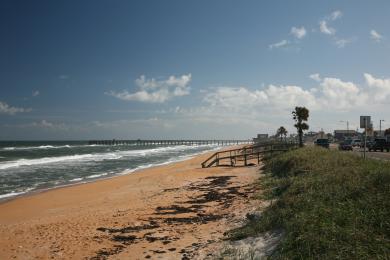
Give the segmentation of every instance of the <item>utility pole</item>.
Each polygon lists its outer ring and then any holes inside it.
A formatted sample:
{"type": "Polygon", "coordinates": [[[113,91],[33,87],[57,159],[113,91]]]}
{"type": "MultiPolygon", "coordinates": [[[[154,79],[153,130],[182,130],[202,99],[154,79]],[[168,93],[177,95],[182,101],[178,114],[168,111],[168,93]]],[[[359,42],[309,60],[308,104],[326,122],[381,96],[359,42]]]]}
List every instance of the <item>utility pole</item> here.
{"type": "Polygon", "coordinates": [[[347,121],[342,120],[339,122],[344,122],[345,123],[346,121],[347,124],[347,136],[349,136],[349,123],[348,119],[347,121]]]}
{"type": "Polygon", "coordinates": [[[366,150],[367,136],[367,119],[365,118],[365,131],[364,146],[364,159],[366,159],[366,150]]]}
{"type": "Polygon", "coordinates": [[[381,126],[381,122],[382,122],[386,121],[382,119],[380,121],[380,131],[379,134],[381,138],[382,136],[381,126]]]}
{"type": "Polygon", "coordinates": [[[366,158],[367,140],[367,129],[370,123],[370,125],[373,125],[369,122],[371,122],[371,117],[369,116],[360,116],[360,128],[364,128],[365,133],[364,134],[364,143],[363,156],[365,160],[366,158]]]}

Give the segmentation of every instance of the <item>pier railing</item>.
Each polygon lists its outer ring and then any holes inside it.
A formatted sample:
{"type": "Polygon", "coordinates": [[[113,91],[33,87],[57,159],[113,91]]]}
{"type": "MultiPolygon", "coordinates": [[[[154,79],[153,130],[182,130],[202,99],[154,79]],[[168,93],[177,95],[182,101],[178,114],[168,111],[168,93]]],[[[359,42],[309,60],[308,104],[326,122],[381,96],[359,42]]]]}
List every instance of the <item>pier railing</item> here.
{"type": "Polygon", "coordinates": [[[202,168],[206,168],[210,167],[214,165],[216,166],[220,166],[220,162],[224,160],[228,160],[228,165],[232,166],[236,166],[238,161],[242,161],[244,166],[247,166],[249,161],[253,159],[257,159],[257,163],[259,164],[260,160],[262,154],[276,152],[281,152],[286,151],[297,148],[299,146],[295,143],[268,143],[264,144],[259,144],[255,145],[245,146],[241,148],[228,150],[217,152],[212,155],[202,163],[202,168]]]}

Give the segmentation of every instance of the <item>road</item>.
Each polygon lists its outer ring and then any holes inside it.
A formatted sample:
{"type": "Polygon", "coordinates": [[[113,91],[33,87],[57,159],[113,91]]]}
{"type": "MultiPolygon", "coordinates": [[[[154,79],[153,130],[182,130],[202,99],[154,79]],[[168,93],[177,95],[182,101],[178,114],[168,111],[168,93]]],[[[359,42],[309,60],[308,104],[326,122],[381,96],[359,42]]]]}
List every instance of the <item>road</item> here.
{"type": "MultiPolygon", "coordinates": [[[[367,150],[366,155],[367,159],[368,158],[386,160],[390,160],[390,152],[368,152],[367,150]]],[[[353,148],[353,151],[343,151],[347,153],[352,153],[363,158],[363,149],[361,148],[353,148]]],[[[330,149],[332,150],[334,149],[338,149],[338,144],[334,143],[331,143],[330,145],[330,149]]],[[[307,143],[305,144],[308,145],[313,145],[315,144],[307,143]]]]}
{"type": "MultiPolygon", "coordinates": [[[[366,152],[366,157],[369,158],[385,160],[390,160],[390,152],[366,152]]],[[[360,149],[356,149],[358,150],[354,150],[353,153],[355,153],[359,156],[363,157],[363,151],[360,151],[360,149]]]]}

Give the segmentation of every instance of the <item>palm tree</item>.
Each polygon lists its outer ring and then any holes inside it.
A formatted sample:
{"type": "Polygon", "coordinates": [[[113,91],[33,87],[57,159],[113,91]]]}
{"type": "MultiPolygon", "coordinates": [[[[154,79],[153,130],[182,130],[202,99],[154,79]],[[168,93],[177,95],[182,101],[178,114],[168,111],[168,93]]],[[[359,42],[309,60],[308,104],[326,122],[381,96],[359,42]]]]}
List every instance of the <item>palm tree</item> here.
{"type": "Polygon", "coordinates": [[[292,111],[293,119],[295,120],[296,124],[293,125],[297,128],[297,129],[299,140],[299,146],[302,147],[303,147],[303,131],[309,129],[309,125],[303,121],[307,121],[309,116],[309,110],[305,107],[295,107],[295,109],[296,110],[292,111]]]}
{"type": "Polygon", "coordinates": [[[282,137],[284,136],[286,140],[287,133],[288,133],[286,129],[284,129],[286,128],[282,126],[280,127],[279,127],[276,133],[276,136],[279,136],[282,142],[282,137]]]}

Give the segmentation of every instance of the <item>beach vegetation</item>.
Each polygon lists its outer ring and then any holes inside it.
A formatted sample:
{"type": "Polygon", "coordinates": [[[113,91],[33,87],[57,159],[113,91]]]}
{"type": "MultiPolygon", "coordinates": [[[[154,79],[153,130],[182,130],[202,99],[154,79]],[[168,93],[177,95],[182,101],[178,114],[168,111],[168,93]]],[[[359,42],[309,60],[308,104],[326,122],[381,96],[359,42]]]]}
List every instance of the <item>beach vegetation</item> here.
{"type": "Polygon", "coordinates": [[[282,141],[284,136],[285,140],[287,136],[287,134],[288,132],[284,126],[280,126],[277,131],[276,134],[277,137],[280,137],[281,142],[282,141]]]}
{"type": "Polygon", "coordinates": [[[300,149],[265,158],[263,170],[264,176],[260,179],[263,192],[262,197],[271,203],[262,213],[260,219],[249,221],[245,226],[228,232],[228,238],[235,240],[242,239],[249,236],[257,236],[269,231],[282,230],[284,234],[275,250],[269,258],[278,259],[389,259],[390,252],[390,162],[370,159],[363,160],[358,156],[333,150],[328,150],[315,147],[306,147],[300,149]]]}

